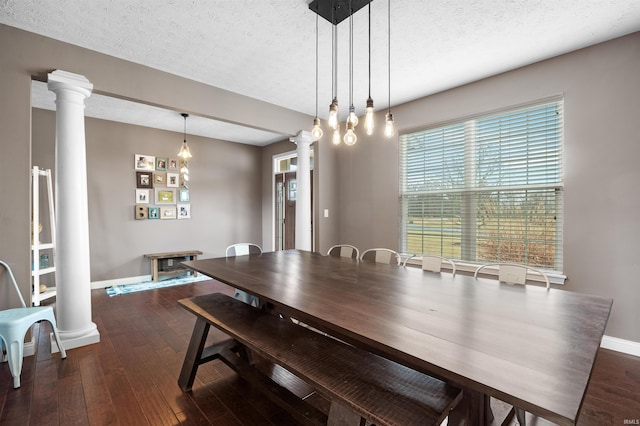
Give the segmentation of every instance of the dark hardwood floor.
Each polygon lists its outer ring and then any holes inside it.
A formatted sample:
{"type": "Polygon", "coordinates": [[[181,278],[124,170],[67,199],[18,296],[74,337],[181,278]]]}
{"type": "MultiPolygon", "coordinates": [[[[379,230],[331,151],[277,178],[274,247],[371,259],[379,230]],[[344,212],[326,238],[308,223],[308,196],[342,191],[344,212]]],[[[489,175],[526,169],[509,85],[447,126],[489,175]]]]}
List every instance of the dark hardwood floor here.
{"type": "MultiPolygon", "coordinates": [[[[177,385],[177,379],[194,322],[194,317],[176,305],[177,299],[218,291],[232,295],[232,288],[215,281],[204,281],[198,283],[111,297],[103,290],[93,290],[92,295],[93,319],[100,333],[101,343],[69,350],[67,360],[61,360],[58,354],[50,354],[49,324],[39,324],[34,327],[37,347],[36,355],[24,359],[21,389],[14,390],[7,364],[0,364],[0,425],[268,425],[296,425],[295,421],[261,394],[251,388],[230,369],[218,360],[200,367],[192,393],[183,393],[177,385]]],[[[582,425],[613,425],[636,424],[640,418],[640,358],[602,349],[599,354],[578,423],[582,425]]],[[[533,420],[527,424],[538,425],[547,423],[533,420]]]]}

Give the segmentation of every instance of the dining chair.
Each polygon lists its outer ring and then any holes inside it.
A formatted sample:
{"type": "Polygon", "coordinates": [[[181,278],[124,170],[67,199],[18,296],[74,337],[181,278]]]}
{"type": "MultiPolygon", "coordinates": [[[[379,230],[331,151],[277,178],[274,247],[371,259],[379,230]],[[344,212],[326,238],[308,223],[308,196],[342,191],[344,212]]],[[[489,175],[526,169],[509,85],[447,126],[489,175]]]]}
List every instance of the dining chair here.
{"type": "Polygon", "coordinates": [[[443,264],[448,265],[451,269],[454,276],[456,272],[456,267],[455,263],[451,260],[447,258],[441,256],[435,255],[424,255],[420,256],[416,255],[413,255],[404,260],[403,265],[405,267],[410,259],[417,257],[421,257],[421,266],[424,271],[439,273],[441,272],[443,264]]]}
{"type": "MultiPolygon", "coordinates": [[[[550,287],[550,282],[547,274],[537,269],[526,265],[511,263],[489,263],[478,266],[474,273],[474,278],[477,278],[480,271],[488,267],[498,267],[498,281],[510,284],[526,285],[528,273],[532,272],[537,275],[540,275],[544,280],[548,290],[550,287]]],[[[514,413],[520,426],[526,426],[525,410],[514,406],[511,409],[504,420],[502,424],[503,425],[509,424],[514,415],[514,413]]]]}
{"type": "Polygon", "coordinates": [[[333,246],[328,250],[327,255],[334,257],[340,257],[353,258],[357,260],[361,257],[358,249],[355,246],[347,244],[339,244],[333,246]]]}
{"type": "Polygon", "coordinates": [[[359,259],[363,262],[372,263],[385,263],[395,265],[401,265],[400,257],[399,253],[393,250],[385,248],[373,248],[364,251],[359,259]]]}
{"type": "MultiPolygon", "coordinates": [[[[252,243],[236,243],[227,247],[225,252],[227,257],[246,256],[246,255],[261,254],[262,250],[259,245],[252,243]]],[[[253,306],[259,307],[259,300],[258,298],[243,291],[236,289],[235,290],[233,298],[243,301],[243,302],[253,306]]]]}
{"type": "Polygon", "coordinates": [[[23,364],[24,340],[26,333],[32,325],[37,322],[45,320],[49,322],[62,358],[66,358],[66,352],[60,341],[57,329],[56,322],[52,306],[45,306],[27,307],[19,289],[12,271],[8,264],[0,259],[0,264],[5,268],[21,303],[21,307],[8,309],[0,311],[0,344],[2,351],[2,357],[6,355],[10,371],[13,378],[13,388],[20,388],[20,378],[23,364]]]}

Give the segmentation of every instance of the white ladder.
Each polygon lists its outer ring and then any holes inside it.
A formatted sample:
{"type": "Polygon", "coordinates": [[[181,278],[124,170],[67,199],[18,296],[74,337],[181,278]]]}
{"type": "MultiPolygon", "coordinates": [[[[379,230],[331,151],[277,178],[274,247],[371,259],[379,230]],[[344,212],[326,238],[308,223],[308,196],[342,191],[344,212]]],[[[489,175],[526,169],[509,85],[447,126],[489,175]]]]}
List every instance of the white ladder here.
{"type": "Polygon", "coordinates": [[[56,287],[48,287],[42,291],[40,288],[40,276],[55,272],[55,254],[56,248],[55,227],[54,204],[53,190],[50,169],[42,170],[37,166],[33,166],[32,171],[32,275],[33,279],[32,298],[32,302],[33,306],[39,306],[41,301],[56,296],[56,287]],[[41,177],[45,177],[46,179],[48,193],[49,227],[51,238],[51,242],[42,244],[39,240],[40,224],[40,206],[39,181],[41,177]],[[41,258],[41,251],[45,251],[41,258]]]}

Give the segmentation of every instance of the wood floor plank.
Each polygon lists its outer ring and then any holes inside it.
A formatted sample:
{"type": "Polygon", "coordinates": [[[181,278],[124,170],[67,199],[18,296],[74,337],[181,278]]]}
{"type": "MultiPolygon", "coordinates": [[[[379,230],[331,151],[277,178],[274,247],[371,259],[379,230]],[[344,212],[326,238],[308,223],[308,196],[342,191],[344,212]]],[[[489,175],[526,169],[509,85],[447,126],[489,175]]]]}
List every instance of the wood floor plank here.
{"type": "Polygon", "coordinates": [[[30,412],[30,425],[47,425],[56,424],[59,418],[58,401],[58,367],[60,362],[65,362],[57,358],[50,357],[49,359],[43,359],[37,363],[37,375],[35,376],[31,407],[30,412]]]}

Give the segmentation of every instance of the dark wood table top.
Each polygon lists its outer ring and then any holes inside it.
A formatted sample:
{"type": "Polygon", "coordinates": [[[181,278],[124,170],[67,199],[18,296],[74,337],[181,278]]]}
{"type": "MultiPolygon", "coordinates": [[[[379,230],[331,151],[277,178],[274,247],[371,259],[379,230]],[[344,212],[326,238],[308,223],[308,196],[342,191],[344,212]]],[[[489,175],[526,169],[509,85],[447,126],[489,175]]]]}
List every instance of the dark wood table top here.
{"type": "Polygon", "coordinates": [[[579,293],[533,286],[513,286],[486,279],[476,279],[465,275],[435,274],[416,268],[405,268],[391,265],[360,263],[350,259],[329,257],[304,251],[290,250],[250,256],[198,260],[183,263],[188,267],[272,303],[282,312],[348,342],[420,371],[440,377],[475,391],[495,397],[559,424],[575,424],[610,311],[613,300],[579,293]]]}

